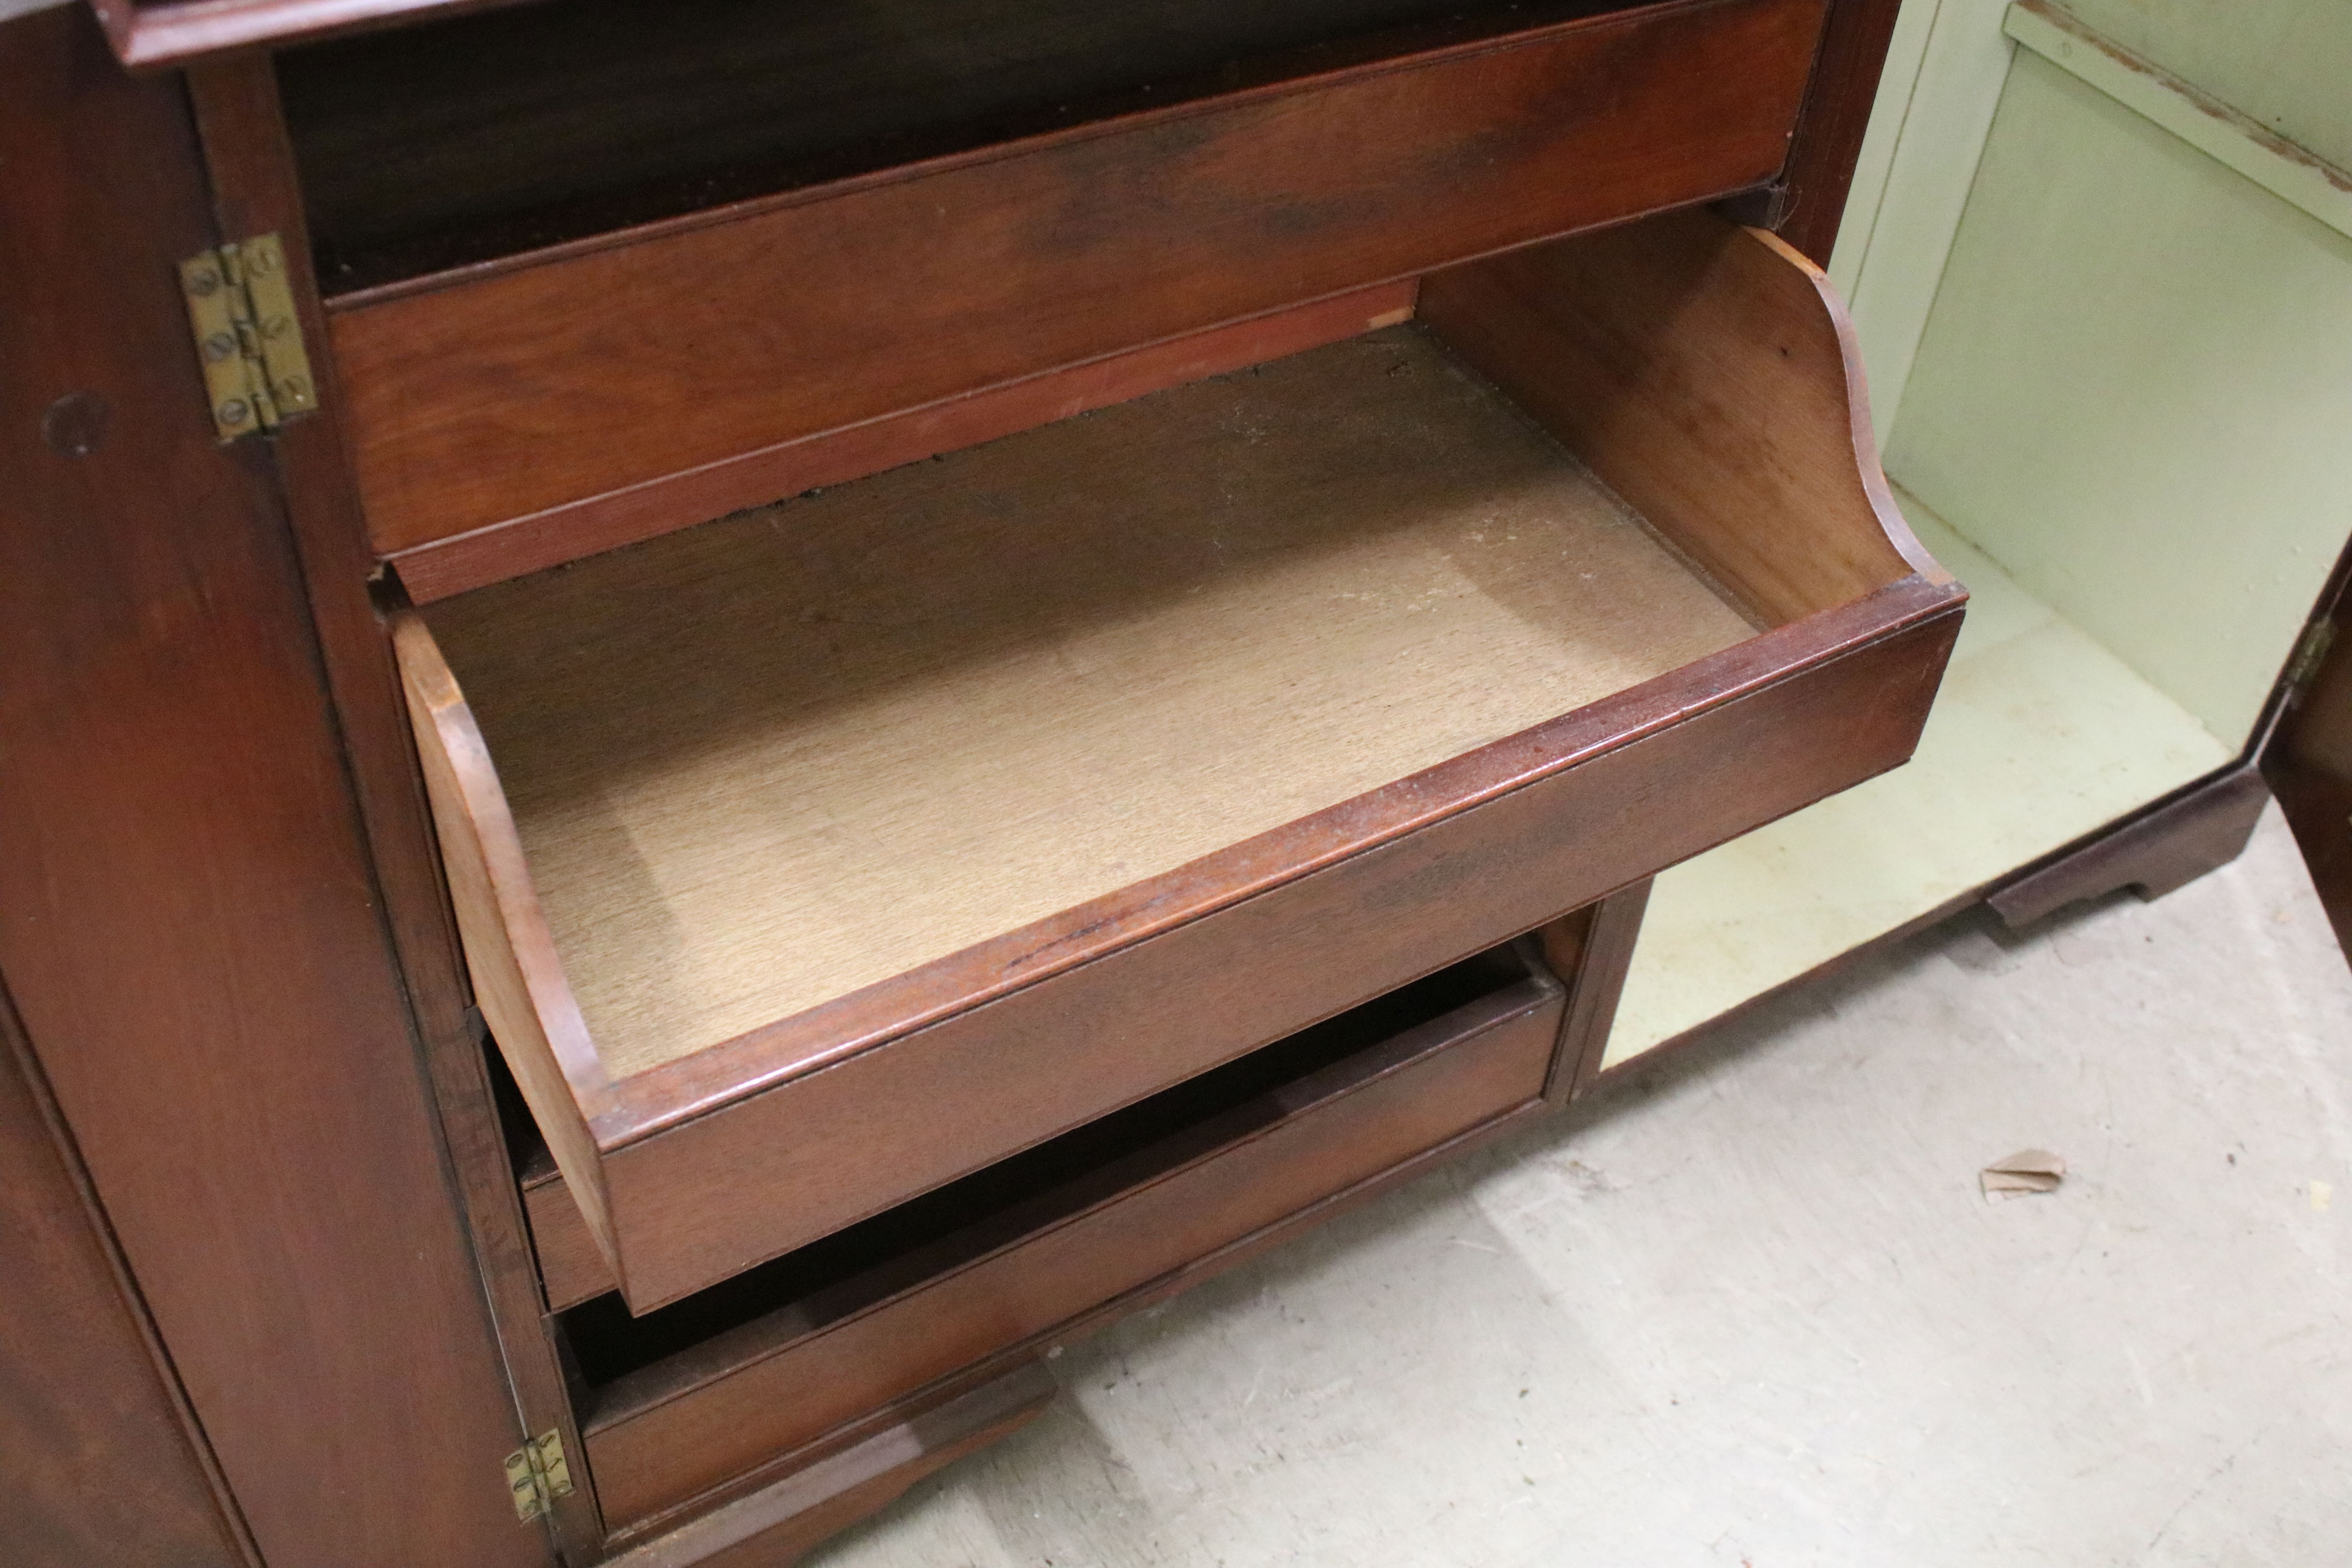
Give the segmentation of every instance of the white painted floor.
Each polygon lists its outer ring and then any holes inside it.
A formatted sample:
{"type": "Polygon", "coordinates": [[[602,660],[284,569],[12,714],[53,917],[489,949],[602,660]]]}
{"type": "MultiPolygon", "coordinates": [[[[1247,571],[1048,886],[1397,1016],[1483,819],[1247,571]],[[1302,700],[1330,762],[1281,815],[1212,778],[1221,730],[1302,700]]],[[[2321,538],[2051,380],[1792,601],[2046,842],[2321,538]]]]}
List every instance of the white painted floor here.
{"type": "Polygon", "coordinates": [[[2352,981],[2274,812],[2242,861],[2154,905],[2124,898],[2014,938],[1973,915],[1764,1011],[1705,1049],[1607,1089],[1567,1117],[1403,1190],[1319,1234],[1056,1357],[1064,1400],[1016,1438],[951,1468],[808,1561],[827,1568],[1108,1568],[1112,1565],[2347,1565],[2352,1548],[2352,981]],[[2057,1194],[1986,1202],[1978,1168],[2027,1145],[2063,1152],[2072,1172],[2057,1194]]]}

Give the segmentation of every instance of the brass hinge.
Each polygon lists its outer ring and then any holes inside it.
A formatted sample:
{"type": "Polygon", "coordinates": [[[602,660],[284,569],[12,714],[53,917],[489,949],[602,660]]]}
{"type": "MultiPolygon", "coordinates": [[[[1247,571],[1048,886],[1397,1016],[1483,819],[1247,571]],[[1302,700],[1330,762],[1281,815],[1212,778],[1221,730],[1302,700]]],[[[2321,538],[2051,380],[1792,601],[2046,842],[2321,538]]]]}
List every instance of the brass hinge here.
{"type": "Polygon", "coordinates": [[[2284,679],[2291,696],[2299,696],[2317,675],[2332,646],[2336,634],[2333,619],[2322,619],[2307,625],[2297,644],[2286,668],[2284,679]]]}
{"type": "Polygon", "coordinates": [[[222,442],[277,426],[287,418],[317,407],[317,395],[280,241],[274,233],[203,252],[180,263],[180,277],[216,434],[222,442]]]}
{"type": "Polygon", "coordinates": [[[551,1429],[505,1458],[505,1468],[518,1519],[526,1523],[548,1514],[555,1500],[571,1495],[573,1489],[560,1431],[551,1429]]]}

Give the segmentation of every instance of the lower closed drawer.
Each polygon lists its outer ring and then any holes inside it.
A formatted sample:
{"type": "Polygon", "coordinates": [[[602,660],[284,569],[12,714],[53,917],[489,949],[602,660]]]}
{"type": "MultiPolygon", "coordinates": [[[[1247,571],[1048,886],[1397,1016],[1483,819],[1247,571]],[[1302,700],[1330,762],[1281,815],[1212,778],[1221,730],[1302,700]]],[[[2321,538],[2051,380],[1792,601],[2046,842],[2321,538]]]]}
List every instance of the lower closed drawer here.
{"type": "Polygon", "coordinates": [[[1538,1106],[1562,1024],[1561,985],[1513,948],[1470,960],[662,1311],[633,1320],[611,1295],[563,1317],[583,1373],[595,1387],[582,1430],[601,1506],[614,1529],[657,1515],[968,1365],[1055,1334],[1126,1299],[1207,1275],[1260,1234],[1457,1138],[1538,1106]]]}

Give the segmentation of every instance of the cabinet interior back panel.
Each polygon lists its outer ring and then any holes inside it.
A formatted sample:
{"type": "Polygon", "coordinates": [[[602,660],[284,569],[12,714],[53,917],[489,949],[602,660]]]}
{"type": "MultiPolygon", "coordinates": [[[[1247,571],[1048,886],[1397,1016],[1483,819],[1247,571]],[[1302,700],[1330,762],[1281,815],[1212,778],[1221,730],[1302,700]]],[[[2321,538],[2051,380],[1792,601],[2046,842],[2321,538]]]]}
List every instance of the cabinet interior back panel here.
{"type": "Polygon", "coordinates": [[[1888,470],[2020,583],[2186,708],[2233,752],[2246,741],[2352,524],[2345,458],[2352,410],[2352,241],[2034,55],[2020,51],[1905,395],[1887,458],[1888,470]]]}
{"type": "Polygon", "coordinates": [[[642,1070],[1276,827],[1745,640],[1754,629],[1550,437],[1412,327],[1394,329],[1089,415],[435,605],[427,616],[484,729],[587,1028],[616,1076],[642,1070]]]}

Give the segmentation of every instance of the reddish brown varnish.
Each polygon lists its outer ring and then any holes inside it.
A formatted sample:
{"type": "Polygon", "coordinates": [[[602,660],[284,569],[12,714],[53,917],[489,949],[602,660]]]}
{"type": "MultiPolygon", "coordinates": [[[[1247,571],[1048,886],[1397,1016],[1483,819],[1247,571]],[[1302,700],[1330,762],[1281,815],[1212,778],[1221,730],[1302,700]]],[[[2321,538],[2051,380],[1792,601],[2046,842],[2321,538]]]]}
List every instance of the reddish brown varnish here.
{"type": "Polygon", "coordinates": [[[526,519],[536,534],[578,527],[577,546],[535,545],[519,564],[541,563],[782,494],[794,467],[777,448],[1076,363],[1564,232],[1756,185],[1780,167],[1813,52],[1822,0],[1670,0],[1666,3],[1332,73],[815,188],[330,302],[355,468],[376,551],[388,556],[526,519]]]}

